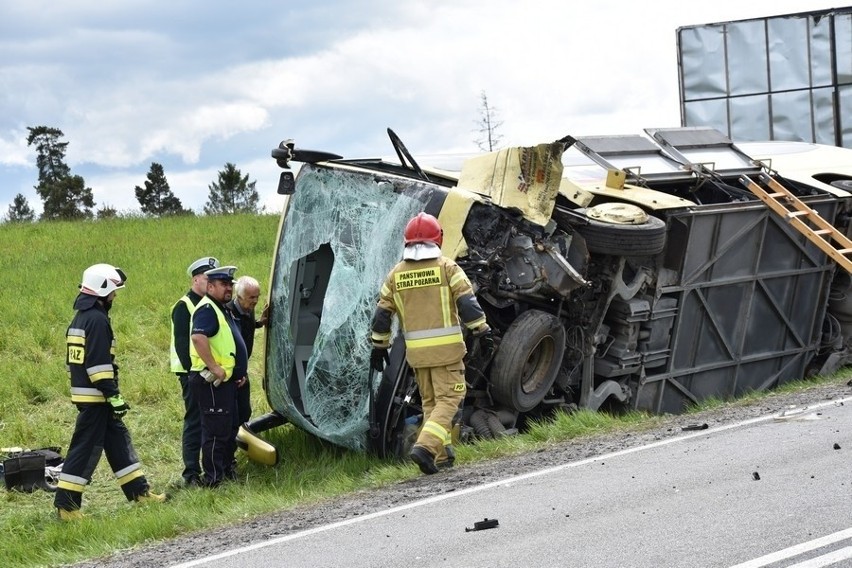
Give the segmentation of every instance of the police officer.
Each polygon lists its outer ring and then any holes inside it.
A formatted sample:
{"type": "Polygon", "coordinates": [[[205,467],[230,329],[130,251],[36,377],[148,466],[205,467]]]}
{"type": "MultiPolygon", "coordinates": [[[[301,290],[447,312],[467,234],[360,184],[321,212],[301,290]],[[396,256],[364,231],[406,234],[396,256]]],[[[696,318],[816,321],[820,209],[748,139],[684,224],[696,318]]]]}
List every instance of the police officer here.
{"type": "Polygon", "coordinates": [[[119,391],[118,367],[114,362],[115,339],[108,315],[117,290],[125,287],[126,276],[120,269],[108,264],[97,264],[85,269],[74,307],[77,312],[66,332],[67,353],[66,360],[71,382],[71,401],[77,406],[78,412],[74,431],[59,479],[54,501],[60,519],[67,521],[81,519],[82,491],[90,481],[102,453],[106,454],[107,459],[127,499],[139,502],[164,502],[166,495],[152,493],[132,444],[129,432],[122,419],[130,408],[119,391]]]}
{"type": "Polygon", "coordinates": [[[451,429],[466,392],[463,360],[466,350],[460,323],[479,337],[487,358],[493,348],[490,328],[464,271],[452,260],[442,255],[441,248],[443,232],[436,218],[426,213],[420,213],[409,221],[405,229],[403,260],[390,271],[381,287],[380,296],[372,321],[372,340],[371,367],[381,373],[388,358],[387,352],[391,336],[391,324],[394,314],[398,315],[405,342],[407,362],[414,370],[423,408],[423,424],[410,456],[424,474],[435,474],[442,464],[452,465],[451,429]]]}
{"type": "Polygon", "coordinates": [[[208,280],[206,296],[198,303],[192,317],[192,325],[190,350],[191,368],[189,380],[201,414],[201,456],[203,473],[200,484],[207,487],[215,487],[225,480],[237,478],[233,467],[238,426],[236,402],[236,378],[244,377],[247,371],[247,352],[238,325],[224,305],[232,299],[234,266],[225,266],[205,271],[208,280]]]}
{"type": "Polygon", "coordinates": [[[201,444],[201,421],[198,405],[193,396],[188,379],[188,375],[191,364],[189,351],[190,347],[191,316],[202,297],[206,294],[207,280],[206,271],[218,267],[219,263],[216,258],[208,256],[197,259],[188,267],[187,272],[191,279],[191,289],[173,305],[171,311],[171,334],[170,365],[171,371],[177,375],[181,387],[185,410],[182,434],[182,457],[184,466],[182,477],[186,486],[194,486],[200,483],[201,469],[199,459],[201,444]]]}

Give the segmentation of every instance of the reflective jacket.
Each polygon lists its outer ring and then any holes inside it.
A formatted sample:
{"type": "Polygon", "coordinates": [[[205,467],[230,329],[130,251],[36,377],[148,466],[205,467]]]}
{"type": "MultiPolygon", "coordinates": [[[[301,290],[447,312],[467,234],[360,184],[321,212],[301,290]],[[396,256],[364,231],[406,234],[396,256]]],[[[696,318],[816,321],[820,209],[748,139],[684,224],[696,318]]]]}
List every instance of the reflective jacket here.
{"type": "Polygon", "coordinates": [[[170,371],[177,374],[186,374],[189,370],[191,363],[189,353],[191,318],[201,297],[191,290],[183,296],[172,306],[171,317],[170,371]]]}
{"type": "MultiPolygon", "coordinates": [[[[210,305],[216,314],[219,326],[218,332],[213,336],[208,338],[211,352],[214,359],[225,371],[225,380],[230,379],[236,365],[236,342],[230,325],[222,309],[206,295],[198,304],[194,313],[198,312],[206,305],[210,305]]],[[[190,342],[190,348],[191,370],[198,371],[205,369],[206,365],[199,355],[193,342],[190,342]]]]}
{"type": "Polygon", "coordinates": [[[462,360],[466,353],[461,324],[472,330],[487,328],[485,316],[474,294],[470,282],[462,269],[451,259],[442,256],[434,259],[416,260],[403,260],[390,271],[382,286],[372,325],[372,342],[375,347],[388,347],[391,336],[391,322],[394,314],[398,315],[405,341],[407,362],[413,367],[441,366],[462,360]]]}
{"type": "Polygon", "coordinates": [[[105,403],[107,398],[119,394],[117,368],[114,363],[115,341],[113,331],[106,311],[96,297],[80,293],[75,301],[74,307],[78,310],[66,332],[66,362],[71,384],[71,401],[77,404],[94,404],[105,403]]]}

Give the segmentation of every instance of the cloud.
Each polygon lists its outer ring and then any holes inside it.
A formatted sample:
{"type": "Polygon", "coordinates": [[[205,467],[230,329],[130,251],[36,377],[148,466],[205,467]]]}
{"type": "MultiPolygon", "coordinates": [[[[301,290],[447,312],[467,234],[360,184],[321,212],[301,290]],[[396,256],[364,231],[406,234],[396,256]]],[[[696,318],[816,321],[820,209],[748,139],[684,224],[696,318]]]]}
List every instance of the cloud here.
{"type": "MultiPolygon", "coordinates": [[[[655,91],[636,76],[622,81],[609,69],[608,52],[597,31],[583,19],[570,17],[574,11],[563,3],[544,3],[543,11],[516,7],[508,19],[503,9],[489,9],[477,1],[464,6],[412,3],[406,20],[384,19],[379,24],[354,30],[308,56],[278,57],[223,67],[212,67],[165,79],[152,70],[114,69],[101,79],[114,75],[116,80],[108,89],[78,88],[68,91],[60,123],[71,143],[68,160],[119,167],[142,164],[165,154],[177,156],[186,164],[198,163],[205,142],[280,125],[321,132],[321,141],[386,148],[384,126],[415,133],[406,137],[427,153],[464,146],[474,149],[472,130],[477,117],[479,92],[484,89],[502,112],[508,143],[527,143],[531,138],[561,136],[573,116],[601,116],[622,102],[627,93],[617,85],[632,83],[630,94],[655,91]],[[438,133],[427,130],[435,124],[448,126],[438,133]],[[318,109],[300,118],[304,108],[318,109]],[[591,48],[597,57],[588,57],[591,48]]],[[[106,30],[74,35],[87,38],[86,54],[108,44],[121,56],[133,46],[159,60],[174,40],[144,31],[118,32],[106,30]]],[[[638,43],[623,63],[639,62],[645,41],[638,43]]],[[[44,67],[42,78],[51,71],[44,67]]]]}
{"type": "Polygon", "coordinates": [[[32,167],[30,156],[31,152],[26,143],[27,132],[22,130],[13,130],[7,137],[0,137],[0,164],[9,166],[32,167]]]}

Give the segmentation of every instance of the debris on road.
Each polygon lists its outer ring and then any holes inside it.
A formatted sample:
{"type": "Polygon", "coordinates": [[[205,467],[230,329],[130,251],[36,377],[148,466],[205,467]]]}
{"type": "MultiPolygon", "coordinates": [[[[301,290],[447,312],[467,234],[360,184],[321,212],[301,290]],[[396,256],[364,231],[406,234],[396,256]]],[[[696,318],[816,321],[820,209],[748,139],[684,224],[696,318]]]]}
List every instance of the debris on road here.
{"type": "Polygon", "coordinates": [[[808,407],[797,407],[793,406],[778,413],[775,417],[775,421],[804,421],[817,420],[820,418],[819,413],[809,411],[808,407]]]}
{"type": "Polygon", "coordinates": [[[473,528],[466,527],[465,532],[477,531],[482,530],[496,528],[500,525],[497,519],[491,519],[485,518],[483,521],[475,522],[473,528]]]}

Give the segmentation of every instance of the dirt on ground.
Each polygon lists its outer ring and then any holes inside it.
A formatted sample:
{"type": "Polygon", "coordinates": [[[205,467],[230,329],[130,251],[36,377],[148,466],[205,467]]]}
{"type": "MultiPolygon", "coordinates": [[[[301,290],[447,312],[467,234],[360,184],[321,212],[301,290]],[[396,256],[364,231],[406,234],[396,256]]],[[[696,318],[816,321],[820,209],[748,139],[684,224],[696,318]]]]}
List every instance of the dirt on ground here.
{"type": "Polygon", "coordinates": [[[592,436],[561,443],[531,453],[472,464],[463,464],[431,476],[423,476],[380,489],[361,491],[314,506],[294,508],[207,533],[197,533],[73,566],[80,568],[110,567],[115,568],[129,568],[173,565],[339,521],[387,509],[436,495],[499,480],[536,470],[618,451],[681,435],[692,430],[717,427],[758,417],[776,414],[794,414],[820,403],[852,396],[852,388],[849,384],[834,383],[816,386],[792,393],[776,393],[749,403],[733,403],[698,413],[664,417],[650,429],[638,428],[630,431],[592,436]]]}

